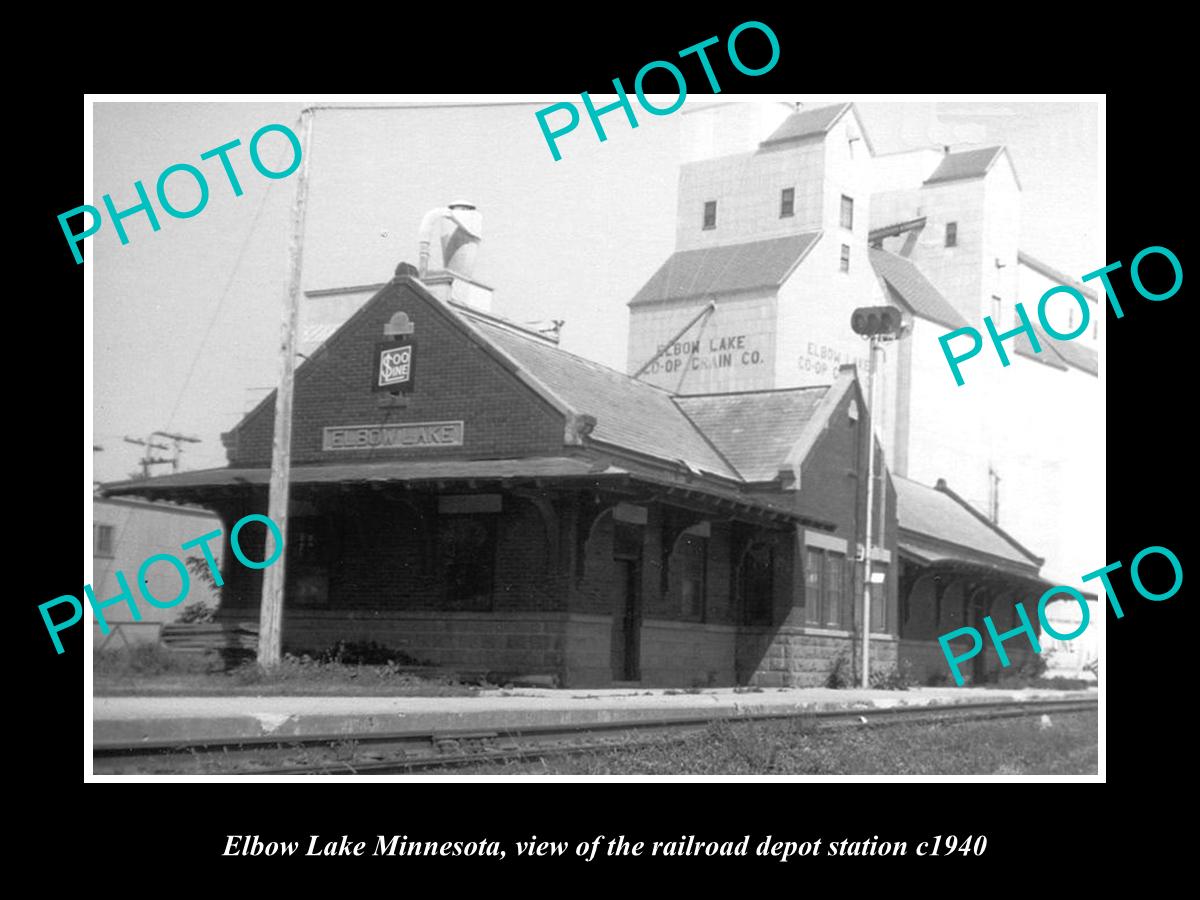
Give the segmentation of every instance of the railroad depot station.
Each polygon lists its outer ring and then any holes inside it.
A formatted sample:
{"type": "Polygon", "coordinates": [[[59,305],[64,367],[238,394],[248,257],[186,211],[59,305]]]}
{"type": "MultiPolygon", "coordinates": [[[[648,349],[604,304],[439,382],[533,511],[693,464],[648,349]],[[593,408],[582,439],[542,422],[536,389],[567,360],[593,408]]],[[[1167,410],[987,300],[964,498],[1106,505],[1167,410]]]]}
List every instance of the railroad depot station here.
{"type": "MultiPolygon", "coordinates": [[[[283,631],[284,651],[318,650],[342,639],[377,641],[430,665],[506,678],[543,675],[563,686],[821,686],[838,670],[852,683],[866,624],[872,670],[907,662],[920,681],[950,675],[936,636],[990,616],[1001,633],[1019,624],[1012,604],[1034,605],[1047,586],[1037,544],[999,524],[996,468],[1018,481],[1023,448],[980,451],[977,432],[959,438],[943,422],[969,406],[953,385],[933,336],[988,313],[994,290],[992,257],[1011,251],[1013,280],[1019,267],[1015,238],[981,226],[995,178],[1000,203],[1010,204],[1015,175],[1002,147],[929,159],[921,177],[887,194],[883,223],[870,210],[879,171],[852,104],[798,111],[776,104],[703,106],[693,117],[699,137],[681,174],[677,250],[628,304],[631,315],[628,375],[561,349],[557,333],[511,322],[492,311],[491,292],[470,275],[479,222],[468,207],[447,211],[442,258],[421,269],[402,262],[387,283],[311,294],[305,303],[339,311],[309,333],[295,381],[283,631]],[[866,343],[849,329],[854,307],[892,304],[913,324],[877,372],[876,424],[867,401],[866,343]],[[862,617],[868,551],[873,573],[869,622],[862,617]],[[874,453],[873,518],[868,529],[868,453],[874,453]],[[955,216],[953,262],[946,246],[946,217],[955,216]]],[[[106,485],[104,494],[189,504],[218,514],[224,535],[244,514],[267,512],[275,400],[271,394],[224,437],[229,466],[106,485]]],[[[1095,385],[1095,351],[1043,339],[1044,353],[1017,352],[1013,361],[1049,395],[1095,385]]],[[[262,573],[227,563],[218,621],[257,625],[262,573]]],[[[990,645],[963,670],[979,683],[1000,667],[990,645]]],[[[251,560],[265,557],[262,528],[245,529],[240,544],[251,560]]],[[[1005,644],[1015,665],[1028,656],[1028,640],[1005,644]]],[[[1015,522],[1038,519],[1014,501],[1005,508],[1015,522]]],[[[1021,428],[1017,407],[994,428],[1021,428]]],[[[920,170],[917,158],[887,169],[920,170]]],[[[1019,299],[1015,280],[1003,303],[1019,299]]],[[[1048,452],[1071,454],[1066,441],[1048,452]]]]}

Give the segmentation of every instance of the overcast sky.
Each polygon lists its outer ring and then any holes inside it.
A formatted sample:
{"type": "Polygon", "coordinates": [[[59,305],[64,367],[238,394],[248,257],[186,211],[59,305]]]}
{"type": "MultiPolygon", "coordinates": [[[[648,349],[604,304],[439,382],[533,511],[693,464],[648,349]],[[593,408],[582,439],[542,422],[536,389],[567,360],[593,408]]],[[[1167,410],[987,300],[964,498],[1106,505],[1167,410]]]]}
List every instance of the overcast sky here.
{"type": "MultiPolygon", "coordinates": [[[[478,277],[495,289],[494,311],[519,321],[565,318],[562,345],[571,351],[624,370],[628,321],[626,303],[673,250],[681,114],[643,118],[635,131],[618,115],[605,117],[610,140],[598,143],[586,123],[562,142],[563,160],[554,163],[533,117],[540,104],[318,111],[310,154],[311,180],[302,283],[305,290],[385,282],[401,260],[416,263],[416,230],[425,211],[461,198],[476,203],[485,216],[478,277]]],[[[141,451],[121,438],[161,430],[190,431],[203,439],[184,452],[185,469],[225,465],[220,438],[274,384],[295,176],[271,182],[253,170],[245,148],[256,129],[273,122],[295,127],[302,103],[97,103],[94,108],[94,197],[83,200],[97,206],[108,192],[119,210],[136,204],[133,181],[140,179],[152,195],[159,172],[180,161],[196,165],[210,177],[208,206],[192,219],[173,219],[159,212],[161,231],[153,232],[143,214],[124,220],[131,243],[122,247],[109,221],[85,246],[94,274],[94,405],[95,479],[120,480],[134,470],[141,451]],[[199,154],[236,138],[243,142],[231,155],[245,194],[235,198],[215,161],[200,162],[199,154]]],[[[858,108],[877,154],[929,146],[1004,143],[1010,149],[1023,189],[1021,248],[1077,278],[1103,264],[1097,245],[1097,113],[1095,104],[861,102],[858,108]]],[[[291,157],[285,138],[273,134],[261,144],[265,164],[280,169],[291,157]]],[[[168,195],[180,209],[192,206],[187,176],[175,175],[168,195]]]]}

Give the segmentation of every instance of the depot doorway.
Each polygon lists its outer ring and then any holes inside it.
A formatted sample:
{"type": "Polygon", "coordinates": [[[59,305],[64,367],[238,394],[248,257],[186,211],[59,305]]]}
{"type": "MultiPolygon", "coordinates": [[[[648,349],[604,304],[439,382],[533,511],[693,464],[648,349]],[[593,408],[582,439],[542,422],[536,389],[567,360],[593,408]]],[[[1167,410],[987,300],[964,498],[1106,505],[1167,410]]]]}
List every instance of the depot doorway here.
{"type": "Polygon", "coordinates": [[[640,642],[642,618],[641,597],[641,562],[642,528],[617,521],[614,535],[613,622],[611,645],[612,678],[614,682],[640,682],[640,642]]]}

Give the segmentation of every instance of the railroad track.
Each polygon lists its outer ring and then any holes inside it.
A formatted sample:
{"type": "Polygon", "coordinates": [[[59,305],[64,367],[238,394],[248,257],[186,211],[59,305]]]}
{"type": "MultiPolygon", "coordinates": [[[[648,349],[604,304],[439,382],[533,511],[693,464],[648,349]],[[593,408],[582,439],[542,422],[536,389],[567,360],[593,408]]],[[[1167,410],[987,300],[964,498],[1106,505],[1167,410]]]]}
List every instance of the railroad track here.
{"type": "Polygon", "coordinates": [[[1095,699],[1075,698],[1060,700],[1013,701],[796,712],[779,711],[722,716],[703,716],[502,729],[456,730],[396,733],[365,732],[361,733],[98,744],[93,747],[94,774],[233,774],[268,775],[327,774],[388,774],[448,768],[483,762],[509,761],[633,747],[677,739],[703,730],[716,722],[740,723],[791,720],[807,722],[817,729],[880,727],[902,724],[947,724],[994,719],[1093,712],[1099,707],[1095,699]],[[317,754],[320,759],[288,762],[301,754],[317,754]]]}

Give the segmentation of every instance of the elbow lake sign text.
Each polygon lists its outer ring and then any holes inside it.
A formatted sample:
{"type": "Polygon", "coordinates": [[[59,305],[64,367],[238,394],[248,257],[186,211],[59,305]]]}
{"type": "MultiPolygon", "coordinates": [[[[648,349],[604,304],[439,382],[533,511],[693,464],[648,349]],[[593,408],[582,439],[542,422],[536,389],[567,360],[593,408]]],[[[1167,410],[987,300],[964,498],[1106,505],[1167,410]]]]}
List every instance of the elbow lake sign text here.
{"type": "Polygon", "coordinates": [[[389,448],[457,447],[463,445],[464,425],[462,421],[445,422],[363,425],[326,427],[323,431],[323,451],[389,448]]]}

